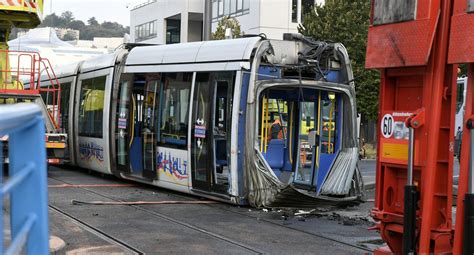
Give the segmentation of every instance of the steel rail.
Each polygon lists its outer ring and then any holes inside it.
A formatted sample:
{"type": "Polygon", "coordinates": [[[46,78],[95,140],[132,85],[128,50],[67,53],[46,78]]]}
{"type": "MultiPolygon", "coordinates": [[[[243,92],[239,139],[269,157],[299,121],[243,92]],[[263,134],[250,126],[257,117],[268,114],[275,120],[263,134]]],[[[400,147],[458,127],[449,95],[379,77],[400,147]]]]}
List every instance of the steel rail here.
{"type": "Polygon", "coordinates": [[[57,207],[52,205],[48,205],[51,210],[59,214],[68,219],[73,223],[83,228],[87,231],[112,244],[116,244],[117,245],[124,250],[138,255],[144,254],[146,253],[140,250],[113,236],[89,224],[57,207]]]}
{"type": "MultiPolygon", "coordinates": [[[[215,238],[237,246],[245,249],[253,253],[258,254],[265,254],[265,252],[261,251],[256,248],[252,247],[240,242],[229,238],[220,234],[215,233],[199,227],[185,222],[165,215],[136,205],[126,205],[156,217],[178,225],[180,225],[215,238]]],[[[112,197],[90,189],[82,187],[78,188],[102,197],[118,202],[125,202],[123,201],[112,197]]],[[[72,183],[67,182],[63,180],[52,177],[49,178],[68,184],[72,185],[72,183]]],[[[105,234],[107,233],[100,231],[105,234]]]]}
{"type": "MultiPolygon", "coordinates": [[[[198,231],[226,241],[259,254],[263,254],[266,253],[255,248],[246,245],[238,241],[235,241],[228,238],[219,234],[213,233],[209,231],[204,229],[159,213],[136,205],[129,205],[135,208],[142,211],[159,217],[166,220],[198,231]]],[[[343,245],[358,249],[369,252],[373,252],[373,250],[365,247],[356,245],[322,235],[299,229],[292,228],[292,227],[279,224],[263,218],[259,218],[259,220],[288,229],[320,238],[337,243],[343,245]]],[[[220,210],[243,216],[253,218],[257,218],[250,215],[243,213],[219,207],[212,204],[202,204],[205,206],[220,209],[220,210]]],[[[102,194],[99,192],[82,187],[79,186],[79,188],[103,197],[111,200],[121,202],[120,200],[114,198],[107,195],[102,194]]],[[[189,199],[193,199],[195,198],[189,198],[184,195],[170,192],[169,195],[176,197],[189,199]]],[[[47,177],[70,185],[75,185],[73,184],[57,178],[51,177],[47,177]]],[[[195,200],[200,201],[196,199],[195,200]]]]}

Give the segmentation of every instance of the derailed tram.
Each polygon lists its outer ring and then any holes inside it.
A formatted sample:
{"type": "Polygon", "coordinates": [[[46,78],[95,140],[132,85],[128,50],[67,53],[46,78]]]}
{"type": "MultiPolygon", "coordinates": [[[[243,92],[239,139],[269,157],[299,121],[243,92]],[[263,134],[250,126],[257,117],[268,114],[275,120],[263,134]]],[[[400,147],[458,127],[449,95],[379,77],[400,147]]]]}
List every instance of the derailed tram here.
{"type": "MultiPolygon", "coordinates": [[[[125,47],[113,53],[62,68],[57,75],[62,87],[61,119],[68,134],[70,164],[135,181],[240,205],[247,204],[258,207],[308,207],[330,204],[357,204],[363,195],[363,182],[357,165],[358,153],[355,93],[351,66],[346,50],[341,44],[320,42],[299,35],[287,34],[284,40],[270,40],[259,37],[168,45],[125,47]]],[[[48,86],[46,79],[42,84],[48,86]]]]}

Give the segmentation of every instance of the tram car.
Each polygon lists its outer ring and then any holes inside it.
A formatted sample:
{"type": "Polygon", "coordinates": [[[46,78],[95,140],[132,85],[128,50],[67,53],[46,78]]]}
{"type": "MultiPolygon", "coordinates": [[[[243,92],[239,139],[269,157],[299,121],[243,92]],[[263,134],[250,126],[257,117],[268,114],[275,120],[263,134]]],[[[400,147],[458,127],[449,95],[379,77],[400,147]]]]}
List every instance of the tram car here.
{"type": "MultiPolygon", "coordinates": [[[[198,42],[168,45],[126,46],[112,53],[60,68],[57,76],[61,85],[61,119],[68,134],[70,164],[102,173],[178,191],[241,205],[248,204],[258,207],[311,207],[326,204],[358,203],[363,195],[362,179],[357,165],[358,155],[355,90],[349,57],[343,45],[318,41],[295,34],[286,34],[284,40],[269,40],[260,36],[229,40],[198,42]]],[[[46,77],[41,86],[49,86],[46,77]]]]}

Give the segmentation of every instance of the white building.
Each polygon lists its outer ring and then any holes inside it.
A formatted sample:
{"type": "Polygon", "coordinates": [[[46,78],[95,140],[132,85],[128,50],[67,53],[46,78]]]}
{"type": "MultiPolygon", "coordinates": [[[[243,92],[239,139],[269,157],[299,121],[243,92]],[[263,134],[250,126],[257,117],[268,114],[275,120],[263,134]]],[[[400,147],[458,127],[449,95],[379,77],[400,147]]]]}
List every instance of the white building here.
{"type": "Polygon", "coordinates": [[[54,28],[56,32],[59,39],[64,40],[78,40],[80,36],[80,32],[79,30],[60,28],[54,28]]]}
{"type": "Polygon", "coordinates": [[[131,42],[138,42],[160,44],[167,44],[185,42],[202,41],[202,27],[204,4],[204,0],[149,0],[131,9],[130,30],[131,42]]]}
{"type": "MultiPolygon", "coordinates": [[[[198,41],[202,40],[202,25],[205,0],[150,0],[131,9],[131,22],[130,26],[131,34],[131,42],[139,42],[146,43],[163,44],[198,41]]],[[[246,34],[258,34],[262,33],[266,34],[268,38],[277,39],[281,39],[284,33],[296,33],[298,25],[301,23],[305,13],[313,7],[315,3],[324,3],[324,0],[212,0],[212,31],[216,30],[218,21],[225,16],[231,16],[238,20],[241,26],[241,30],[246,34]]]]}
{"type": "Polygon", "coordinates": [[[304,14],[313,8],[315,3],[324,3],[324,0],[212,0],[212,32],[216,30],[218,22],[222,17],[227,16],[233,17],[238,20],[241,26],[241,30],[246,34],[257,34],[264,33],[268,38],[275,39],[282,39],[283,33],[298,33],[297,27],[302,21],[304,14]]]}

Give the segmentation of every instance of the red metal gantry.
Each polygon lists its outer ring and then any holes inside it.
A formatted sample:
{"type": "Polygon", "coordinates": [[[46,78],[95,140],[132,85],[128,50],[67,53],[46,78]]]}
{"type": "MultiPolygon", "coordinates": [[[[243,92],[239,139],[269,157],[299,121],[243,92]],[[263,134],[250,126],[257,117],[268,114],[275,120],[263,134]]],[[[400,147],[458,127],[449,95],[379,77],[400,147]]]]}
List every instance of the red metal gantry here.
{"type": "MultiPolygon", "coordinates": [[[[448,62],[452,64],[468,63],[468,81],[466,95],[464,120],[473,120],[474,112],[474,107],[473,103],[474,95],[474,49],[473,45],[474,41],[474,0],[454,0],[453,7],[453,11],[451,23],[451,29],[448,62]]],[[[463,199],[469,199],[465,196],[468,191],[468,180],[473,178],[471,177],[468,170],[472,156],[470,140],[472,141],[472,128],[465,128],[463,133],[458,190],[456,217],[455,235],[454,240],[453,254],[465,254],[473,252],[472,244],[474,240],[462,240],[469,237],[463,235],[466,227],[471,233],[470,237],[472,238],[473,222],[465,219],[466,208],[463,199]],[[471,247],[462,246],[471,242],[471,247]]],[[[472,218],[472,215],[467,214],[472,218]]]]}
{"type": "Polygon", "coordinates": [[[0,80],[5,82],[4,84],[0,84],[0,94],[35,95],[42,93],[47,93],[51,98],[50,102],[43,102],[48,105],[48,114],[56,129],[60,128],[61,87],[49,59],[41,57],[39,53],[35,52],[20,51],[4,50],[0,50],[0,56],[5,59],[7,69],[0,69],[0,75],[2,78],[0,80]],[[46,75],[51,84],[47,87],[41,85],[41,75],[46,75]],[[22,85],[25,80],[29,84],[26,88],[22,85]],[[15,64],[14,65],[14,69],[10,69],[11,64],[15,64]],[[10,64],[10,59],[14,59],[15,60],[10,64]]]}
{"type": "MultiPolygon", "coordinates": [[[[409,0],[405,1],[387,0],[372,0],[371,24],[369,31],[366,61],[366,67],[379,69],[381,73],[379,122],[381,127],[378,142],[376,201],[372,214],[377,221],[377,227],[389,247],[380,249],[375,253],[403,253],[404,215],[404,189],[407,182],[408,150],[409,144],[408,129],[403,122],[407,121],[408,126],[414,129],[414,162],[413,183],[418,193],[419,200],[416,207],[416,216],[415,249],[418,254],[433,254],[451,253],[460,254],[462,242],[462,196],[466,189],[467,177],[468,151],[464,148],[469,145],[468,134],[464,134],[462,156],[456,230],[453,233],[452,212],[452,191],[454,124],[456,89],[457,63],[474,60],[474,54],[470,54],[471,58],[459,57],[470,52],[474,53],[474,49],[467,46],[474,34],[470,31],[473,27],[474,21],[457,21],[456,12],[461,16],[470,16],[467,12],[468,0],[409,0]],[[450,49],[448,64],[448,48],[454,45],[453,40],[467,48],[450,49]]],[[[472,108],[472,95],[469,95],[467,105],[472,108]]],[[[466,117],[472,115],[472,109],[466,110],[466,117]]],[[[469,74],[473,74],[472,67],[469,74]]]]}

